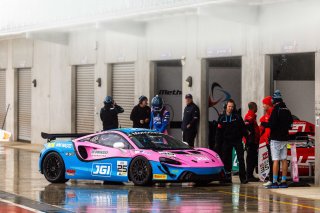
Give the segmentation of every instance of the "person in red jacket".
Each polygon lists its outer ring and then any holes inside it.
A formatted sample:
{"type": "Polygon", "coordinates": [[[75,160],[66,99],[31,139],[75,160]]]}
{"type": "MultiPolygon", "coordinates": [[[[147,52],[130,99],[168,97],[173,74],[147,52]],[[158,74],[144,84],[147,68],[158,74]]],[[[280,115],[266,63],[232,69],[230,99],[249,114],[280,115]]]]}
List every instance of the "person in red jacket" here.
{"type": "Polygon", "coordinates": [[[270,96],[268,96],[264,98],[262,102],[265,113],[260,119],[260,127],[259,125],[260,131],[260,139],[259,144],[266,143],[266,144],[268,151],[270,168],[269,177],[268,176],[269,181],[263,185],[267,186],[272,184],[272,176],[273,178],[272,166],[271,151],[269,143],[270,133],[270,128],[268,124],[269,123],[269,119],[271,115],[273,108],[272,97],[270,96]]]}
{"type": "Polygon", "coordinates": [[[248,105],[249,110],[245,116],[244,121],[247,129],[249,133],[246,139],[247,155],[246,161],[247,165],[247,178],[248,182],[258,182],[259,180],[260,179],[254,177],[253,173],[258,164],[258,150],[260,135],[260,130],[256,120],[257,114],[256,116],[257,108],[257,104],[254,102],[250,102],[248,105]]]}

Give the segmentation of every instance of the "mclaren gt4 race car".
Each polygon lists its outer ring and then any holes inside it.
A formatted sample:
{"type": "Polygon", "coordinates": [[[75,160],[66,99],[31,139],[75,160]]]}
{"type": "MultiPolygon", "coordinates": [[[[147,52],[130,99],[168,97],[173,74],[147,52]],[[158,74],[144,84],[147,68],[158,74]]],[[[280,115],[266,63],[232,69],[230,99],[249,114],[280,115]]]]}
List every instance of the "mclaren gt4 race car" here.
{"type": "MultiPolygon", "coordinates": [[[[56,183],[62,183],[68,181],[68,179],[81,179],[98,180],[114,182],[127,182],[131,181],[136,185],[149,185],[156,182],[193,182],[201,184],[209,183],[214,180],[220,180],[224,173],[223,164],[217,153],[205,148],[191,148],[183,142],[176,139],[170,136],[153,131],[144,129],[117,129],[88,135],[72,140],[52,140],[47,143],[41,152],[39,160],[39,170],[49,182],[56,183]]],[[[71,134],[51,135],[43,133],[43,137],[49,139],[53,139],[57,137],[74,137],[77,135],[71,134]]]]}

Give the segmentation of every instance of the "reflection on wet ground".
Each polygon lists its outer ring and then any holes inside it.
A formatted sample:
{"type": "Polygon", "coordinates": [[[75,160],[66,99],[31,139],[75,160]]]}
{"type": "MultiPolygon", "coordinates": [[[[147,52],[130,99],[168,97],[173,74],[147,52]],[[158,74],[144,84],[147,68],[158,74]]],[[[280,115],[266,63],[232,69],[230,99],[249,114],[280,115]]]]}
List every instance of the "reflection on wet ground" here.
{"type": "Polygon", "coordinates": [[[0,177],[2,181],[0,183],[0,199],[5,200],[27,206],[34,209],[49,212],[150,212],[171,211],[187,213],[204,212],[313,212],[320,211],[320,201],[311,200],[279,195],[263,188],[260,184],[249,184],[245,185],[235,184],[226,186],[222,186],[217,183],[213,183],[209,186],[205,187],[196,187],[192,185],[172,185],[164,187],[136,187],[130,184],[122,185],[102,185],[101,182],[85,181],[70,181],[66,184],[49,184],[38,171],[38,160],[39,154],[20,150],[0,147],[0,177]]]}

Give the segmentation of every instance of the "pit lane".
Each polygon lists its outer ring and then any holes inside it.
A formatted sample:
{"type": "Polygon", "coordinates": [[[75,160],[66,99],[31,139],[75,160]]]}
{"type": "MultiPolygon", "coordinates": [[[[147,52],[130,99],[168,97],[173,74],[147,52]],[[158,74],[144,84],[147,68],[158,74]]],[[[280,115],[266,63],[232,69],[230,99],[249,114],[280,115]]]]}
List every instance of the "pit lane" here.
{"type": "Polygon", "coordinates": [[[50,184],[38,171],[38,160],[39,154],[35,152],[31,152],[13,148],[4,147],[0,147],[0,212],[158,212],[162,211],[171,212],[284,212],[313,212],[320,211],[320,200],[314,200],[282,195],[269,190],[262,187],[261,183],[252,183],[245,185],[240,185],[238,179],[234,177],[234,183],[231,185],[221,185],[215,182],[205,187],[197,187],[192,184],[168,184],[165,186],[141,187],[136,187],[131,184],[117,185],[102,185],[101,181],[70,181],[66,184],[50,184]]]}

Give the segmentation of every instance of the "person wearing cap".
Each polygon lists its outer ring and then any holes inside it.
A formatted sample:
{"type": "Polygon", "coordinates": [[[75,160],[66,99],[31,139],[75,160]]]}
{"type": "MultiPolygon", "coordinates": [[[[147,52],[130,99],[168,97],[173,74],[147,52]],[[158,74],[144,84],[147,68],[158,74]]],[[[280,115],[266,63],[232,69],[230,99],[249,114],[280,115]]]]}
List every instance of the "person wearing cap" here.
{"type": "Polygon", "coordinates": [[[244,121],[247,129],[249,133],[246,139],[247,156],[246,160],[247,168],[247,178],[248,182],[258,182],[259,180],[260,179],[254,177],[253,173],[258,164],[258,150],[260,135],[260,130],[256,120],[257,114],[256,116],[257,110],[257,104],[254,102],[250,102],[248,105],[249,110],[245,116],[244,121]]]}
{"type": "Polygon", "coordinates": [[[273,173],[272,170],[272,162],[270,144],[270,134],[269,119],[271,115],[273,108],[272,98],[271,96],[267,96],[262,100],[263,108],[265,113],[264,114],[260,119],[260,127],[259,125],[260,131],[260,137],[259,144],[261,144],[265,143],[268,150],[269,164],[270,165],[269,174],[267,178],[266,178],[268,181],[262,185],[267,186],[268,186],[272,184],[273,173]]]}
{"type": "Polygon", "coordinates": [[[287,145],[289,138],[289,130],[292,128],[293,122],[292,114],[283,101],[282,96],[279,90],[276,90],[272,97],[274,108],[269,119],[270,135],[270,144],[271,152],[273,163],[273,183],[266,188],[287,188],[288,186],[286,180],[287,171],[288,167],[287,158],[287,145]],[[281,162],[282,172],[281,183],[278,183],[279,162],[281,162]]]}
{"type": "Polygon", "coordinates": [[[134,121],[133,122],[133,128],[149,128],[150,115],[151,111],[150,107],[148,105],[148,98],[145,96],[141,96],[139,99],[139,103],[133,108],[131,113],[130,116],[130,120],[134,121]]]}
{"type": "Polygon", "coordinates": [[[183,132],[183,141],[188,142],[189,146],[194,147],[194,141],[197,134],[198,129],[199,117],[200,115],[198,106],[193,102],[193,98],[191,94],[186,94],[185,99],[186,107],[184,108],[183,119],[181,128],[183,132]]]}
{"type": "Polygon", "coordinates": [[[107,96],[104,101],[104,106],[100,111],[100,117],[103,124],[103,131],[109,130],[111,129],[115,129],[119,127],[118,114],[124,112],[124,110],[121,106],[117,105],[111,96],[107,96]]]}

